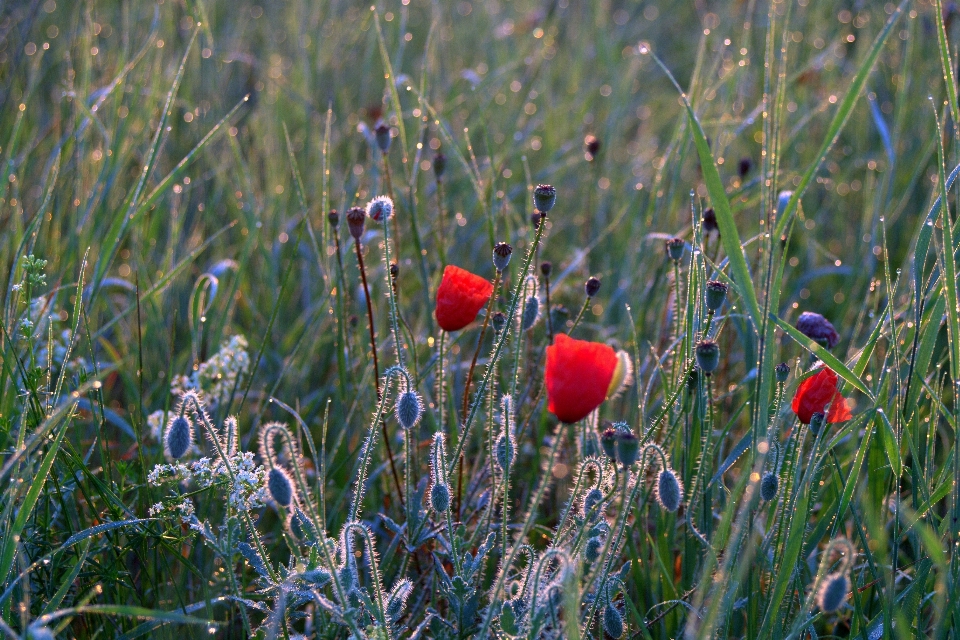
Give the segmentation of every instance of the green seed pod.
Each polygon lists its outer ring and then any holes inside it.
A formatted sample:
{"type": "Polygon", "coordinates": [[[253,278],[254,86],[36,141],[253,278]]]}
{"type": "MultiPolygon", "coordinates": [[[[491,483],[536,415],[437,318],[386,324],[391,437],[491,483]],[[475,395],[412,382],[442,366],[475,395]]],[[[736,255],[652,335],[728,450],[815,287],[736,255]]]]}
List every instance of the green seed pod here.
{"type": "Polygon", "coordinates": [[[347,211],[346,215],[349,231],[352,237],[357,241],[359,241],[364,232],[366,213],[365,209],[358,207],[352,207],[347,211]]]}
{"type": "Polygon", "coordinates": [[[601,286],[601,282],[598,278],[594,277],[589,277],[584,286],[586,295],[589,299],[595,297],[600,290],[601,286]]]}
{"type": "Polygon", "coordinates": [[[680,238],[674,238],[666,241],[666,248],[668,256],[672,261],[679,262],[682,258],[684,253],[685,245],[684,241],[680,238]]]}
{"type": "Polygon", "coordinates": [[[775,371],[776,379],[778,383],[785,383],[789,374],[790,369],[786,362],[782,362],[775,366],[775,371]]]}
{"type": "Polygon", "coordinates": [[[771,501],[776,497],[778,490],[779,482],[778,477],[773,471],[768,471],[763,474],[761,481],[760,490],[761,498],[765,501],[771,501]]]}
{"type": "Polygon", "coordinates": [[[536,207],[541,213],[545,215],[554,207],[556,200],[556,190],[552,185],[540,184],[534,189],[534,203],[536,207]]]}
{"type": "Polygon", "coordinates": [[[726,283],[719,281],[708,281],[705,287],[705,296],[707,309],[715,312],[723,305],[728,291],[728,287],[726,283]]]}
{"type": "Polygon", "coordinates": [[[607,457],[613,461],[615,461],[617,457],[616,453],[617,439],[617,434],[616,430],[612,428],[608,428],[603,431],[600,437],[601,445],[602,448],[607,457]]]}
{"type": "Polygon", "coordinates": [[[674,512],[678,510],[682,500],[683,494],[683,489],[682,484],[676,474],[672,469],[668,468],[663,470],[659,473],[657,483],[655,487],[655,497],[660,506],[670,512],[674,512]]]}
{"type": "Polygon", "coordinates": [[[718,368],[720,359],[720,349],[716,342],[709,340],[702,340],[695,346],[695,352],[697,363],[702,372],[707,375],[711,374],[718,368]]]}
{"type": "Polygon", "coordinates": [[[507,319],[506,314],[498,311],[492,315],[491,323],[495,332],[499,335],[503,331],[506,326],[507,319]]]}
{"type": "Polygon", "coordinates": [[[823,412],[816,412],[811,416],[810,425],[809,424],[810,430],[814,435],[818,435],[824,425],[826,416],[823,412]]]}
{"type": "Polygon", "coordinates": [[[172,459],[176,460],[184,456],[189,449],[193,441],[193,426],[189,419],[183,415],[177,415],[170,422],[165,434],[164,441],[164,445],[167,455],[172,459]]]}
{"type": "Polygon", "coordinates": [[[334,209],[329,212],[327,216],[328,217],[328,221],[330,225],[334,229],[338,227],[340,221],[340,217],[338,211],[334,209]]]}
{"type": "Polygon", "coordinates": [[[508,243],[502,242],[496,244],[493,250],[493,262],[496,270],[502,272],[508,267],[513,249],[508,243]]]}
{"type": "Polygon", "coordinates": [[[617,436],[616,447],[618,460],[626,467],[629,467],[636,462],[639,455],[639,441],[635,435],[629,431],[618,431],[617,436]]]}

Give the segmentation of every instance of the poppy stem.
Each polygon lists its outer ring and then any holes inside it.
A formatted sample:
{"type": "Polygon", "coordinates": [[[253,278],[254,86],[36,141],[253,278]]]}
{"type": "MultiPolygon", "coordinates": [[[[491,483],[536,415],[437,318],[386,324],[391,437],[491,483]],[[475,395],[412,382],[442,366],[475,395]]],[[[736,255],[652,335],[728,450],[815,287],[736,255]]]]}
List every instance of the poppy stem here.
{"type": "Polygon", "coordinates": [[[592,299],[589,295],[585,300],[568,333],[568,335],[572,336],[573,332],[577,327],[581,320],[592,299]]]}
{"type": "MultiPolygon", "coordinates": [[[[550,298],[550,279],[548,274],[544,274],[545,286],[546,323],[547,324],[548,344],[553,344],[553,331],[550,298]]],[[[541,226],[545,223],[541,222],[541,226]]]]}
{"type": "Polygon", "coordinates": [[[438,351],[438,367],[436,376],[437,384],[438,425],[441,432],[445,432],[444,411],[445,372],[444,370],[445,346],[445,339],[447,332],[441,329],[438,351]]]}
{"type": "MultiPolygon", "coordinates": [[[[365,268],[360,241],[356,239],[355,244],[356,253],[366,304],[373,362],[375,378],[375,386],[378,402],[382,399],[377,351],[371,298],[365,272],[365,268]]],[[[401,505],[404,505],[404,498],[392,451],[385,421],[381,419],[381,425],[392,474],[401,505]]]]}
{"type": "MultiPolygon", "coordinates": [[[[469,405],[469,395],[472,377],[490,318],[493,305],[496,299],[498,290],[501,280],[502,272],[497,269],[493,285],[493,292],[488,301],[486,311],[477,344],[465,382],[461,416],[465,426],[466,424],[469,405]]],[[[463,460],[461,456],[459,463],[457,490],[457,511],[459,514],[462,491],[463,471],[463,460]]],[[[466,435],[466,427],[464,429],[464,438],[466,435]]],[[[491,368],[494,362],[491,362],[491,368]]]]}

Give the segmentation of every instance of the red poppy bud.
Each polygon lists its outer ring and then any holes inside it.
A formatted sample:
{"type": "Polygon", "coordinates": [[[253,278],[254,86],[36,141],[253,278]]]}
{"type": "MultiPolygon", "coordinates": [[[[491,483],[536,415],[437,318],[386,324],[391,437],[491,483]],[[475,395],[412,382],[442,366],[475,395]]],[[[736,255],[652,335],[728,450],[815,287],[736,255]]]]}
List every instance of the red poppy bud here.
{"type": "Polygon", "coordinates": [[[485,279],[453,265],[448,265],[444,270],[441,283],[437,291],[436,308],[435,313],[439,326],[444,330],[450,332],[462,329],[474,321],[477,315],[493,294],[493,285],[485,279]]]}
{"type": "Polygon", "coordinates": [[[575,423],[587,416],[617,389],[610,390],[620,361],[615,351],[608,345],[574,339],[559,332],[553,345],[546,347],[545,381],[548,399],[548,409],[562,422],[575,423]]]}
{"type": "Polygon", "coordinates": [[[836,373],[824,366],[821,370],[801,383],[792,402],[792,409],[803,424],[809,424],[813,415],[818,412],[823,412],[829,403],[830,406],[827,418],[828,423],[842,422],[852,418],[852,414],[846,400],[837,389],[838,377],[836,373]]]}

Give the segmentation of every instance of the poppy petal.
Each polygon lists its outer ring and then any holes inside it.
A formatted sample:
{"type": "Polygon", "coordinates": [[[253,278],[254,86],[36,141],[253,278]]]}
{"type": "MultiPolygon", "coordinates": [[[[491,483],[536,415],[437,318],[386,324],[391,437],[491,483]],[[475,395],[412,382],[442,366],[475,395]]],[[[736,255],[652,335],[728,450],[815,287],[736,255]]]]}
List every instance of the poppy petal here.
{"type": "Polygon", "coordinates": [[[619,361],[615,351],[605,344],[573,339],[564,334],[558,334],[553,345],[547,347],[545,375],[549,409],[561,422],[574,423],[584,418],[604,402],[619,361]]]}
{"type": "Polygon", "coordinates": [[[461,268],[449,264],[444,270],[441,282],[437,292],[435,315],[439,325],[444,330],[450,332],[462,329],[474,321],[479,312],[489,300],[493,292],[493,285],[485,279],[461,268]]]}

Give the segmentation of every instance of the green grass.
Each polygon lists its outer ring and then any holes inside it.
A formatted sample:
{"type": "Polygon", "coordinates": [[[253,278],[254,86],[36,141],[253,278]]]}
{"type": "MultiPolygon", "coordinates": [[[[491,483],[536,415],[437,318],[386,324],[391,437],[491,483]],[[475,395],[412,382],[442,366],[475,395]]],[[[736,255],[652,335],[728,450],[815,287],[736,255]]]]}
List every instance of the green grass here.
{"type": "Polygon", "coordinates": [[[166,0],[160,3],[33,1],[0,3],[0,263],[7,274],[0,300],[0,634],[9,637],[274,637],[603,637],[603,619],[620,615],[630,638],[960,638],[960,449],[955,398],[960,390],[960,308],[955,168],[960,164],[960,114],[955,75],[960,12],[935,0],[859,3],[843,0],[759,2],[534,2],[527,0],[386,3],[166,0]],[[150,482],[155,466],[169,463],[154,428],[180,411],[177,394],[191,377],[202,388],[215,444],[196,415],[197,458],[229,459],[227,416],[238,416],[237,444],[256,464],[284,466],[301,500],[299,514],[271,504],[243,512],[227,503],[238,481],[238,458],[214,482],[150,482]],[[484,319],[447,336],[438,328],[433,306],[444,265],[454,264],[494,281],[491,249],[510,242],[514,254],[488,311],[521,315],[531,273],[545,298],[541,263],[550,261],[549,302],[567,309],[525,331],[483,332],[465,429],[460,417],[464,385],[484,319]],[[561,331],[629,353],[632,384],[578,425],[557,425],[543,389],[545,347],[561,331]],[[608,423],[623,423],[645,444],[659,445],[684,484],[683,506],[674,514],[657,505],[652,467],[626,473],[603,457],[598,437],[608,423]],[[854,417],[815,434],[797,420],[789,401],[817,358],[837,372],[854,417]],[[385,228],[368,219],[362,246],[379,362],[371,358],[365,295],[345,212],[390,192],[397,212],[385,228]],[[709,321],[722,361],[711,377],[691,373],[707,320],[703,286],[715,278],[731,285],[726,304],[709,321]],[[851,592],[838,612],[820,611],[815,591],[840,565],[838,538],[852,542],[851,592]],[[829,350],[794,328],[801,311],[821,312],[836,326],[841,342],[829,350]],[[495,463],[505,395],[511,393],[516,457],[506,477],[495,463]],[[408,447],[392,406],[409,386],[426,404],[408,447]],[[272,460],[260,458],[259,428],[273,420],[288,423],[290,439],[272,460]],[[555,184],[558,200],[539,232],[532,223],[534,185],[555,184]],[[414,586],[402,613],[388,625],[390,590],[406,577],[414,586]],[[594,521],[580,509],[600,470],[602,517],[594,521]],[[431,487],[445,478],[453,494],[450,511],[430,509],[431,487]],[[393,129],[385,165],[372,131],[381,115],[393,129]],[[771,470],[779,476],[776,500],[760,500],[758,479],[771,470]],[[349,592],[345,545],[357,551],[358,591],[349,592]],[[676,235],[688,243],[680,263],[668,260],[663,243],[676,235]],[[504,614],[498,604],[528,580],[522,607],[504,614]],[[601,292],[585,302],[583,281],[599,276],[601,292]],[[714,210],[720,233],[701,224],[706,208],[714,210]],[[196,509],[192,519],[174,511],[186,497],[196,509]],[[447,157],[442,181],[433,172],[437,152],[447,157]],[[399,262],[395,291],[389,286],[388,261],[399,262]],[[782,361],[791,371],[781,386],[773,368],[782,361]],[[600,539],[599,559],[589,559],[588,539],[600,539]],[[586,153],[587,134],[601,141],[596,155],[586,153]],[[434,451],[437,432],[445,434],[445,458],[434,451]]]}

